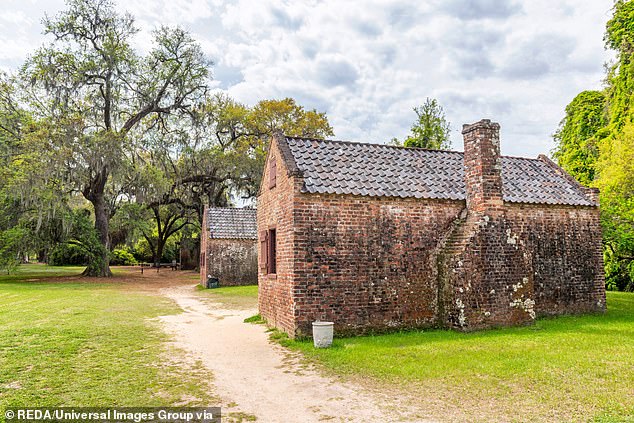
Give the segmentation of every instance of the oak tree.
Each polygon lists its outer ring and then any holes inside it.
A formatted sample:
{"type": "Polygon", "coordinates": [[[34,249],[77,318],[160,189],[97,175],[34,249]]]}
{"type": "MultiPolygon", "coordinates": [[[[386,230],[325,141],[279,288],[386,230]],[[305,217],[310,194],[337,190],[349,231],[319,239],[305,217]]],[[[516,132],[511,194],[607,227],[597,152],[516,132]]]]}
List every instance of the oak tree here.
{"type": "Polygon", "coordinates": [[[52,41],[39,49],[28,60],[21,71],[30,107],[39,119],[50,119],[59,128],[60,136],[44,141],[43,148],[58,152],[52,165],[65,169],[66,176],[94,207],[95,224],[103,250],[100,258],[89,265],[85,274],[96,276],[110,276],[108,253],[110,244],[109,235],[110,203],[118,194],[112,179],[141,146],[137,142],[148,128],[167,130],[168,117],[189,115],[193,104],[201,100],[206,94],[209,64],[200,47],[187,32],[179,28],[161,27],[154,32],[153,49],[146,55],[139,54],[130,43],[137,32],[133,17],[127,13],[119,13],[111,0],[67,0],[67,9],[54,18],[46,17],[44,21],[45,34],[52,36],[52,41]]]}

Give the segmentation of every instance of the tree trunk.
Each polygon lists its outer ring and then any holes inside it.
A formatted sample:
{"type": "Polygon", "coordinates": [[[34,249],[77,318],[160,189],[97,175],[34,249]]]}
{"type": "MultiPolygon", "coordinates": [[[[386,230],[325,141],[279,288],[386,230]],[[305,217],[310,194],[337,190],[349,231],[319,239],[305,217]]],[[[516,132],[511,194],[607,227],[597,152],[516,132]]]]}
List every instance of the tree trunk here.
{"type": "Polygon", "coordinates": [[[37,261],[40,263],[44,263],[48,264],[48,253],[47,249],[42,249],[38,251],[37,257],[37,261]]]}
{"type": "Polygon", "coordinates": [[[159,236],[157,240],[156,253],[156,260],[158,265],[160,265],[164,251],[165,241],[159,236]]]}
{"type": "Polygon", "coordinates": [[[108,176],[108,171],[105,169],[98,173],[96,177],[91,180],[90,185],[85,188],[83,193],[86,199],[93,204],[95,216],[95,227],[102,247],[99,252],[95,252],[95,258],[90,261],[83,275],[97,277],[111,277],[112,273],[109,267],[109,215],[104,195],[105,186],[108,176]]]}
{"type": "MultiPolygon", "coordinates": [[[[155,204],[151,206],[157,226],[156,249],[152,251],[155,253],[155,264],[159,265],[162,259],[165,247],[170,237],[180,230],[190,222],[187,221],[180,224],[177,223],[179,219],[183,217],[182,213],[176,213],[168,216],[166,220],[162,219],[160,212],[160,204],[155,204]]],[[[151,245],[149,237],[145,237],[151,245]]]]}
{"type": "Polygon", "coordinates": [[[152,258],[151,259],[155,266],[158,263],[157,258],[156,249],[152,240],[147,234],[143,233],[143,235],[149,246],[152,254],[152,258]]]}

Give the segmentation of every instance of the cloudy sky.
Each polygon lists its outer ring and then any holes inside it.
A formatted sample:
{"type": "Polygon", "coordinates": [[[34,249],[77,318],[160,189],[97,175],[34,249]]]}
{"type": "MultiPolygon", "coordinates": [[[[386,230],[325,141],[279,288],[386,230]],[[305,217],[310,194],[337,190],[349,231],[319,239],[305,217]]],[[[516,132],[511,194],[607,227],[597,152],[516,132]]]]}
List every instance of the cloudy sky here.
{"type": "MultiPolygon", "coordinates": [[[[603,33],[613,0],[580,1],[576,0],[423,0],[419,1],[385,0],[354,1],[322,0],[115,0],[121,8],[134,14],[141,32],[135,41],[141,51],[151,46],[151,30],[161,24],[180,25],[192,31],[214,63],[214,86],[248,105],[265,98],[295,97],[303,106],[327,112],[338,139],[379,142],[406,135],[415,117],[411,107],[421,104],[427,96],[438,98],[451,123],[453,148],[462,150],[461,125],[487,117],[502,125],[502,150],[504,154],[530,156],[550,151],[553,145],[551,136],[563,116],[564,107],[580,90],[601,88],[604,64],[613,56],[603,48],[603,33]]],[[[45,13],[53,15],[64,8],[64,0],[1,0],[0,23],[0,69],[15,70],[30,53],[43,42],[41,19],[45,13]]]]}

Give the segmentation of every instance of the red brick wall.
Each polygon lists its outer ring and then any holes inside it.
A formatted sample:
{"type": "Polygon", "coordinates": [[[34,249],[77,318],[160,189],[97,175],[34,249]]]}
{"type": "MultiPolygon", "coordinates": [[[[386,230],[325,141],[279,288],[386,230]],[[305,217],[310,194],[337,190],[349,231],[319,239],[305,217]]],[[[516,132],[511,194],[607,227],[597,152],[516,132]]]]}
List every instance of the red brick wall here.
{"type": "Polygon", "coordinates": [[[491,212],[500,211],[503,207],[500,147],[499,131],[500,125],[487,120],[483,120],[470,125],[464,125],[462,133],[464,138],[464,156],[467,205],[471,212],[491,212]]]}
{"type": "MultiPolygon", "coordinates": [[[[511,220],[518,222],[531,222],[532,231],[520,235],[527,238],[526,245],[534,273],[534,291],[537,315],[544,315],[604,311],[606,306],[605,297],[605,286],[602,249],[602,236],[600,222],[599,209],[592,207],[583,208],[569,207],[539,207],[532,205],[511,205],[507,214],[511,220]]],[[[516,225],[518,232],[522,230],[521,226],[516,225]]]]}
{"type": "Polygon", "coordinates": [[[205,266],[206,270],[205,276],[218,277],[221,286],[253,285],[258,283],[257,266],[257,249],[255,240],[229,239],[206,239],[206,249],[207,253],[205,266]]]}
{"type": "Polygon", "coordinates": [[[446,321],[449,326],[468,330],[489,327],[531,323],[535,317],[542,315],[568,314],[605,311],[605,301],[599,213],[598,208],[514,204],[506,202],[503,215],[495,217],[473,214],[451,235],[461,240],[462,248],[455,249],[443,263],[445,278],[440,280],[443,285],[446,321]]]}
{"type": "Polygon", "coordinates": [[[601,311],[605,309],[599,216],[598,208],[500,203],[495,181],[483,182],[488,188],[480,193],[476,208],[464,216],[465,202],[301,193],[301,178],[289,176],[275,141],[267,160],[276,160],[277,186],[270,188],[267,162],[257,208],[258,233],[271,228],[277,230],[277,275],[269,275],[258,265],[260,313],[268,323],[293,335],[310,335],[312,320],[334,320],[337,334],[432,326],[448,326],[466,330],[502,325],[530,323],[536,315],[601,311]]]}
{"type": "Polygon", "coordinates": [[[260,253],[260,237],[258,241],[258,300],[260,313],[269,324],[292,334],[295,327],[293,316],[294,304],[292,296],[293,260],[293,244],[294,236],[292,222],[292,207],[294,195],[294,178],[287,175],[287,171],[276,144],[272,141],[269,154],[262,179],[261,191],[258,197],[257,216],[258,238],[264,230],[276,228],[277,246],[277,269],[275,275],[267,275],[261,264],[263,258],[260,253]],[[276,186],[269,189],[269,165],[271,160],[275,160],[277,169],[276,186]]]}
{"type": "Polygon", "coordinates": [[[437,291],[435,250],[443,234],[464,207],[464,201],[443,201],[352,196],[304,194],[295,196],[294,209],[295,239],[295,282],[294,286],[296,334],[310,334],[312,320],[334,321],[336,333],[357,333],[398,328],[428,327],[436,324],[437,291]]]}
{"type": "Polygon", "coordinates": [[[207,259],[205,253],[207,250],[207,241],[209,237],[208,222],[208,209],[205,205],[203,215],[203,219],[201,231],[201,236],[199,258],[199,264],[200,282],[202,286],[206,286],[207,276],[207,259]]]}

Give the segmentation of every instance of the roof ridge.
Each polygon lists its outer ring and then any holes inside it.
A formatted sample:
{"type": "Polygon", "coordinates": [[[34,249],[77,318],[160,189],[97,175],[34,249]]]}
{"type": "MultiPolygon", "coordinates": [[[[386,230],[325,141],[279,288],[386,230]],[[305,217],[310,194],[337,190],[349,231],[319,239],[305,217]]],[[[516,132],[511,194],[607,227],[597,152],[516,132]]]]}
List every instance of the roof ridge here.
{"type": "Polygon", "coordinates": [[[295,136],[291,136],[283,135],[287,139],[297,139],[313,141],[344,144],[353,145],[360,145],[376,147],[384,147],[394,149],[413,151],[420,151],[437,152],[446,153],[463,154],[463,152],[454,150],[432,149],[413,147],[398,146],[386,144],[354,141],[326,139],[309,137],[295,136]]]}
{"type": "Polygon", "coordinates": [[[527,157],[521,156],[503,155],[499,156],[502,158],[503,158],[517,159],[535,161],[540,162],[542,161],[538,158],[527,157]]]}
{"type": "MultiPolygon", "coordinates": [[[[411,151],[420,151],[457,154],[463,155],[464,151],[452,150],[436,149],[413,147],[398,146],[386,144],[367,142],[328,139],[320,138],[297,136],[290,136],[284,135],[284,138],[289,139],[297,139],[330,143],[337,143],[351,145],[360,145],[376,147],[385,147],[395,149],[411,151]]],[[[520,159],[536,161],[542,161],[537,157],[535,158],[531,157],[507,155],[499,155],[503,158],[520,159]]]]}

